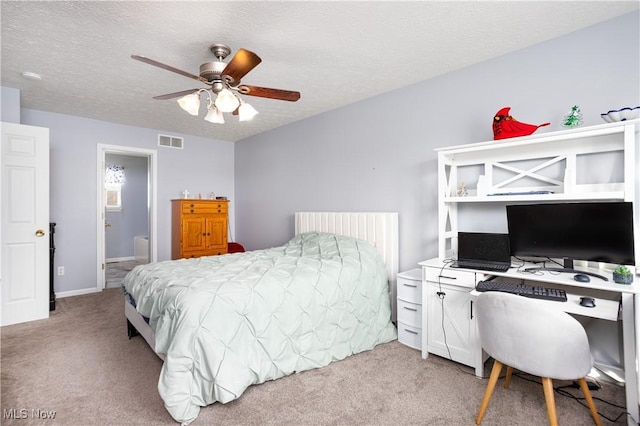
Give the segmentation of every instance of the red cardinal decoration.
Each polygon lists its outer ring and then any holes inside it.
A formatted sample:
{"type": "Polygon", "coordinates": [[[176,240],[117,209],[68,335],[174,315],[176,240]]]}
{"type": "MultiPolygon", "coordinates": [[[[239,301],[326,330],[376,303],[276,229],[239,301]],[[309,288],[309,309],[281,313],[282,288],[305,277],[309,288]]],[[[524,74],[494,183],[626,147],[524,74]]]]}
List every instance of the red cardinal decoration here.
{"type": "Polygon", "coordinates": [[[509,116],[510,107],[504,107],[495,114],[493,124],[494,140],[530,135],[536,131],[540,127],[550,125],[549,122],[538,125],[534,125],[520,122],[516,120],[510,115],[509,116]]]}

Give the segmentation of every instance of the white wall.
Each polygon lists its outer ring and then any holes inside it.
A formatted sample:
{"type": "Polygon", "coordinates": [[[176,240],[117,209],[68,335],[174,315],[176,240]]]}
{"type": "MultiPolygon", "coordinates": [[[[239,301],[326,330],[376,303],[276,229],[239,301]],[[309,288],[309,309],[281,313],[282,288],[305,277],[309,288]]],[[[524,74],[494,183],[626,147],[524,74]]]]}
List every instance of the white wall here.
{"type": "Polygon", "coordinates": [[[637,12],[505,56],[301,121],[236,143],[236,218],[237,240],[249,250],[282,244],[293,236],[293,215],[295,211],[398,211],[400,227],[400,270],[414,268],[417,262],[437,255],[437,185],[435,148],[491,140],[493,115],[502,107],[511,105],[515,120],[532,123],[552,122],[551,126],[540,129],[538,133],[560,130],[563,117],[576,104],[582,108],[585,126],[604,123],[599,114],[614,108],[640,105],[640,41],[639,16],[637,12]]]}
{"type": "Polygon", "coordinates": [[[20,91],[17,89],[5,87],[0,87],[1,104],[0,111],[0,121],[5,122],[20,123],[20,91]]]}
{"type": "MultiPolygon", "coordinates": [[[[640,105],[640,46],[639,13],[634,13],[496,59],[305,120],[235,143],[177,134],[186,138],[184,151],[157,147],[157,130],[121,125],[47,112],[23,109],[21,123],[49,128],[51,137],[51,221],[56,222],[56,265],[65,266],[65,276],[56,277],[56,293],[96,288],[96,172],[97,144],[119,145],[158,150],[158,260],[170,259],[170,201],[186,188],[193,194],[214,192],[231,198],[230,213],[233,236],[249,250],[282,244],[293,235],[293,213],[300,210],[398,211],[400,215],[400,269],[411,269],[417,262],[437,255],[436,147],[492,140],[491,125],[493,114],[504,106],[511,106],[515,119],[535,123],[551,121],[552,125],[538,132],[560,130],[562,118],[575,103],[582,108],[585,125],[602,124],[599,114],[613,108],[640,105]]],[[[19,101],[12,89],[2,89],[3,117],[7,98],[14,104],[19,101]]]]}
{"type": "Polygon", "coordinates": [[[97,239],[97,144],[116,145],[157,150],[158,166],[157,198],[158,260],[166,260],[171,258],[171,199],[179,198],[181,191],[187,188],[193,194],[214,192],[228,196],[231,200],[230,215],[234,215],[234,143],[179,134],[172,135],[185,137],[185,147],[181,150],[157,146],[158,133],[168,134],[164,131],[122,125],[48,112],[22,109],[22,124],[46,127],[50,129],[50,220],[57,223],[56,232],[56,266],[65,266],[65,276],[55,276],[55,294],[96,289],[97,239]]]}

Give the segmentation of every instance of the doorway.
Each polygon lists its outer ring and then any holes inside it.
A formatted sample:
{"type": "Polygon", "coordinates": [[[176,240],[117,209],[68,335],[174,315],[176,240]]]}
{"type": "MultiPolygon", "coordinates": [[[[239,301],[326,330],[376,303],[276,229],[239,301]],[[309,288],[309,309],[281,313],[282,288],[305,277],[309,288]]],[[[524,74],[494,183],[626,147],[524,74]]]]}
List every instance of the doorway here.
{"type": "MultiPolygon", "coordinates": [[[[138,148],[98,144],[98,173],[97,244],[98,248],[97,271],[97,287],[99,291],[111,286],[119,286],[116,281],[122,279],[130,269],[137,264],[157,261],[157,221],[156,217],[157,151],[138,148]],[[107,164],[115,163],[124,168],[125,182],[122,186],[122,203],[119,208],[113,206],[114,194],[110,188],[108,202],[105,181],[107,164]],[[127,203],[125,186],[128,167],[132,185],[139,187],[134,190],[143,193],[134,198],[146,198],[146,204],[135,206],[127,203]],[[118,237],[114,239],[113,233],[118,233],[118,237]],[[130,238],[122,234],[131,233],[130,238]],[[120,246],[127,243],[126,249],[120,246]],[[135,177],[135,173],[144,175],[135,177]]],[[[131,191],[132,186],[126,189],[131,191]]]]}

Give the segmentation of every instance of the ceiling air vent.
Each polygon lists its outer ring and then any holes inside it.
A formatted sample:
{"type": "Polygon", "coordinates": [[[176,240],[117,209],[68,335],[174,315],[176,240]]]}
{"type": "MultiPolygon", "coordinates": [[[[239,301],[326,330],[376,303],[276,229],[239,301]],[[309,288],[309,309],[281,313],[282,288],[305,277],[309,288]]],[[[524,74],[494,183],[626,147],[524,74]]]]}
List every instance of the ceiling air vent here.
{"type": "Polygon", "coordinates": [[[158,134],[158,145],[161,146],[173,148],[182,149],[184,140],[182,137],[178,137],[158,134]]]}

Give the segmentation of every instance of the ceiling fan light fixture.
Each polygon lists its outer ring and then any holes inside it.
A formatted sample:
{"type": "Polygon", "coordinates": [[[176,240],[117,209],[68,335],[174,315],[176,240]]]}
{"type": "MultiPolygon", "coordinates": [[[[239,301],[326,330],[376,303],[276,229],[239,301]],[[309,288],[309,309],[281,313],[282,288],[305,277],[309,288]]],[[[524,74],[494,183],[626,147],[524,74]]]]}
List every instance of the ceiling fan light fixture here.
{"type": "Polygon", "coordinates": [[[237,109],[240,104],[239,100],[230,90],[225,88],[221,90],[218,94],[214,104],[216,108],[223,112],[232,112],[237,109]]]}
{"type": "MultiPolygon", "coordinates": [[[[192,115],[198,116],[203,92],[207,95],[205,107],[207,111],[205,120],[214,123],[225,123],[223,113],[232,113],[239,116],[239,121],[248,121],[254,118],[259,112],[250,105],[245,103],[241,95],[295,102],[300,99],[300,92],[240,84],[242,78],[253,69],[263,60],[253,52],[240,48],[229,62],[223,60],[231,53],[231,49],[223,44],[212,44],[210,49],[216,59],[200,65],[200,75],[193,74],[141,55],[131,55],[132,59],[196,80],[209,87],[197,89],[184,90],[153,97],[158,100],[176,99],[181,108],[192,115]]],[[[22,73],[27,78],[35,78],[36,74],[22,73]]]]}
{"type": "Polygon", "coordinates": [[[238,110],[239,117],[239,121],[249,121],[253,119],[258,113],[258,111],[251,105],[247,103],[243,102],[242,102],[238,110]]]}
{"type": "Polygon", "coordinates": [[[196,116],[198,115],[200,106],[200,100],[199,93],[195,93],[189,94],[178,99],[177,101],[181,108],[190,114],[196,116]]]}
{"type": "Polygon", "coordinates": [[[214,106],[210,108],[209,109],[204,119],[209,122],[217,124],[224,124],[224,117],[222,113],[219,109],[214,106]]]}

